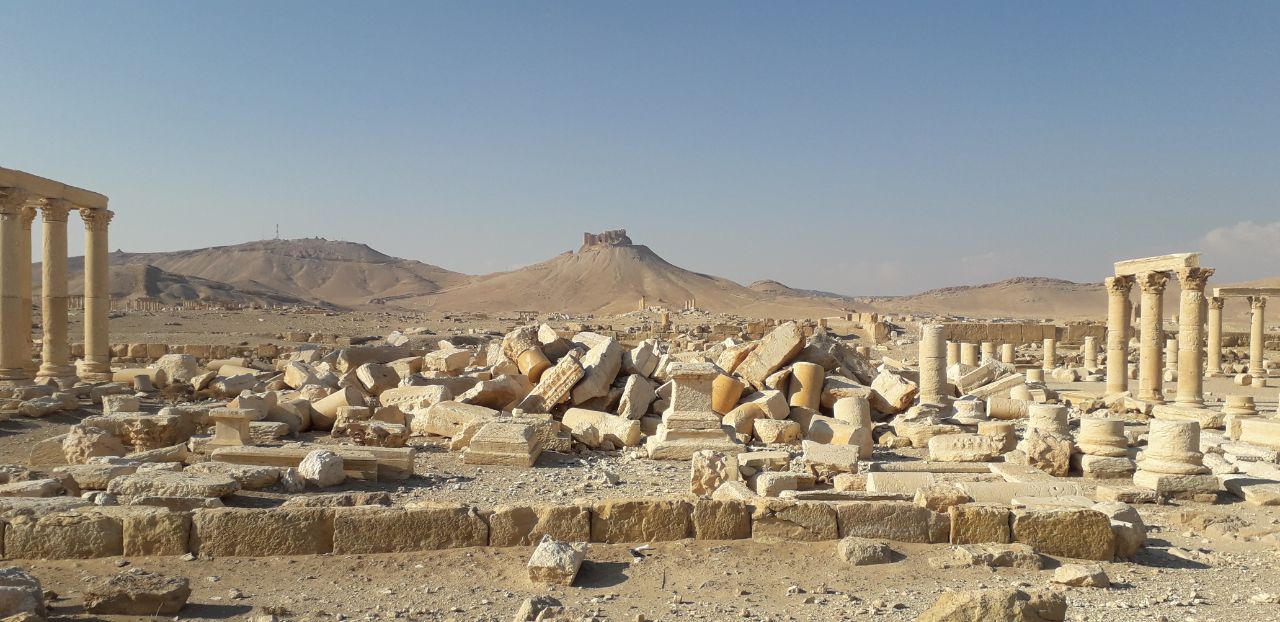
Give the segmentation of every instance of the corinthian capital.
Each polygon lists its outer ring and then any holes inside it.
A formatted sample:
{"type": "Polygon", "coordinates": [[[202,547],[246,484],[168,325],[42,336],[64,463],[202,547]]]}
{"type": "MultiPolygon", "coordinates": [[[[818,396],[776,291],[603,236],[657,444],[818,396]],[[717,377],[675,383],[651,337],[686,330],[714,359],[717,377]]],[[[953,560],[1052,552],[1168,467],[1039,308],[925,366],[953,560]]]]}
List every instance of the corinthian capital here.
{"type": "Polygon", "coordinates": [[[1263,296],[1251,296],[1249,299],[1251,309],[1256,312],[1264,311],[1268,297],[1263,296]]]}
{"type": "Polygon", "coordinates": [[[1149,293],[1162,294],[1164,291],[1169,279],[1167,273],[1161,272],[1144,272],[1136,275],[1136,280],[1143,293],[1149,293]]]}
{"type": "Polygon", "coordinates": [[[1220,310],[1224,309],[1225,299],[1218,297],[1212,297],[1208,299],[1208,304],[1211,309],[1220,310]]]}
{"type": "Polygon", "coordinates": [[[1104,282],[1109,294],[1119,296],[1127,296],[1131,291],[1134,281],[1132,277],[1128,276],[1116,276],[1112,277],[1107,277],[1104,282]]]}
{"type": "Polygon", "coordinates": [[[104,209],[95,209],[81,207],[79,210],[87,231],[97,232],[106,231],[108,225],[114,216],[114,212],[104,209]]]}
{"type": "Polygon", "coordinates": [[[1211,268],[1196,268],[1185,268],[1178,271],[1177,275],[1182,289],[1185,291],[1191,290],[1196,291],[1203,291],[1210,276],[1216,271],[1211,268]]]}
{"type": "Polygon", "coordinates": [[[69,213],[72,209],[76,209],[71,203],[63,199],[48,199],[40,208],[43,222],[67,222],[69,213]]]}
{"type": "Polygon", "coordinates": [[[23,215],[25,205],[31,195],[24,189],[13,187],[0,187],[0,218],[7,220],[12,219],[16,219],[23,215]]]}

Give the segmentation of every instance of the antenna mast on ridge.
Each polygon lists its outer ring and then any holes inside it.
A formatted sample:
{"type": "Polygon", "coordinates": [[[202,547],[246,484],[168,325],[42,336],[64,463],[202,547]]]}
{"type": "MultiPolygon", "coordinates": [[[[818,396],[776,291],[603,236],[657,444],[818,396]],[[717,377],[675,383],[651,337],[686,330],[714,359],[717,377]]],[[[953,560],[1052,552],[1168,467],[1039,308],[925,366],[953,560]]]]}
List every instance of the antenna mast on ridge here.
{"type": "Polygon", "coordinates": [[[279,226],[277,223],[275,226],[275,240],[279,240],[280,238],[279,230],[279,226]]]}

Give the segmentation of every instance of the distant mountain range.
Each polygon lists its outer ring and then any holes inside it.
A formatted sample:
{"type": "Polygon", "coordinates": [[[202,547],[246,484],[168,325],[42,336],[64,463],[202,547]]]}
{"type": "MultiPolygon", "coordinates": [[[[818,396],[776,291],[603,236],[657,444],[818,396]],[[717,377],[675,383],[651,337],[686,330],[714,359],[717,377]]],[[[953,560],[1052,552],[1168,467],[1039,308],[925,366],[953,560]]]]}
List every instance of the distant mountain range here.
{"type": "MultiPolygon", "coordinates": [[[[824,317],[850,310],[980,317],[1051,318],[1059,321],[1104,318],[1107,302],[1100,283],[1077,283],[1054,278],[1021,277],[990,284],[941,288],[907,296],[847,296],[823,291],[792,288],[775,280],[760,280],[745,286],[724,278],[691,271],[669,263],[646,246],[632,243],[623,231],[584,236],[583,247],[516,270],[475,277],[422,262],[389,256],[362,244],[321,239],[269,240],[192,250],[154,253],[111,253],[112,296],[125,299],[148,297],[171,303],[182,301],[213,301],[256,304],[306,304],[335,308],[360,308],[376,305],[443,311],[521,311],[612,314],[634,311],[643,297],[646,305],[679,309],[690,299],[701,309],[752,317],[824,317]]],[[[82,258],[70,259],[71,291],[81,292],[82,258]]],[[[1178,294],[1175,282],[1166,294],[1166,314],[1176,313],[1178,294]]],[[[1280,279],[1267,279],[1253,284],[1276,284],[1280,279]]]]}

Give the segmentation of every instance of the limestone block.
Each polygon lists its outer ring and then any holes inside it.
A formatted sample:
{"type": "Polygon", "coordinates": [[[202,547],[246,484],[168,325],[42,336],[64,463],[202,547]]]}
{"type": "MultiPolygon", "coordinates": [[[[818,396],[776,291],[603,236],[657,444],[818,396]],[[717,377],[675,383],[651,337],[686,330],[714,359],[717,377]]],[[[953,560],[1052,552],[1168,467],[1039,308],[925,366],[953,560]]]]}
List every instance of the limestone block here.
{"type": "Polygon", "coordinates": [[[102,397],[103,414],[121,413],[122,412],[135,413],[141,410],[139,399],[133,395],[116,394],[114,395],[106,395],[102,397]]]}
{"type": "Polygon", "coordinates": [[[196,357],[186,354],[167,354],[160,357],[157,361],[156,366],[158,370],[156,376],[158,383],[163,386],[174,383],[185,383],[189,384],[191,380],[201,373],[196,357]]]}
{"type": "Polygon", "coordinates": [[[759,496],[744,482],[740,481],[729,481],[721,485],[712,495],[712,499],[724,501],[728,500],[747,501],[751,501],[759,496]]]}
{"type": "Polygon", "coordinates": [[[533,427],[522,423],[494,421],[484,424],[471,440],[463,456],[463,463],[532,467],[541,451],[536,439],[533,427]]]}
{"type": "Polygon", "coordinates": [[[794,443],[799,439],[801,430],[800,426],[797,422],[789,420],[758,419],[754,421],[753,432],[757,439],[766,444],[781,444],[794,443]]]}
{"type": "Polygon", "coordinates": [[[871,406],[877,411],[887,414],[895,414],[903,412],[912,405],[918,391],[917,384],[899,375],[884,369],[871,383],[872,393],[870,399],[871,406]]]}
{"type": "Polygon", "coordinates": [[[932,511],[910,502],[900,501],[868,501],[837,504],[836,509],[840,537],[853,536],[902,542],[929,543],[943,543],[950,540],[950,521],[948,515],[932,511]]]}
{"type": "Polygon", "coordinates": [[[410,423],[412,433],[416,435],[431,435],[452,437],[459,433],[467,424],[478,419],[489,420],[499,415],[498,411],[481,406],[460,403],[455,401],[448,400],[436,403],[429,407],[424,415],[415,415],[410,423]]]}
{"type": "Polygon", "coordinates": [[[812,474],[786,471],[778,471],[776,472],[765,472],[757,474],[754,481],[756,494],[765,497],[776,497],[783,491],[807,489],[813,487],[815,480],[812,474]]]}
{"type": "Polygon", "coordinates": [[[129,506],[121,516],[123,531],[123,556],[174,556],[183,555],[188,552],[191,528],[190,514],[183,512],[167,511],[167,509],[138,506],[129,506]]]}
{"type": "Polygon", "coordinates": [[[844,561],[853,566],[862,566],[889,563],[893,561],[893,551],[887,544],[874,540],[855,537],[841,538],[837,546],[837,555],[844,561]]]}
{"type": "Polygon", "coordinates": [[[179,577],[169,577],[135,568],[110,577],[99,577],[86,586],[84,597],[86,612],[96,614],[139,616],[175,615],[185,606],[191,593],[188,579],[179,577]]]}
{"type": "Polygon", "coordinates": [[[1003,505],[989,504],[966,503],[949,508],[951,537],[950,542],[957,545],[997,543],[1006,544],[1011,542],[1011,510],[1003,505]]]}
{"type": "Polygon", "coordinates": [[[579,408],[570,408],[562,417],[562,425],[569,429],[575,440],[595,449],[606,440],[617,446],[638,446],[641,440],[640,421],[627,419],[607,413],[579,408]]]}
{"type": "Polygon", "coordinates": [[[1071,457],[1074,447],[1069,436],[1064,436],[1056,433],[1043,431],[1038,428],[1029,428],[1022,443],[1018,446],[1027,456],[1028,464],[1056,477],[1066,477],[1070,474],[1071,457]]]}
{"type": "Polygon", "coordinates": [[[733,540],[750,538],[752,534],[751,517],[751,510],[742,499],[700,499],[695,503],[692,515],[695,537],[700,540],[733,540]]]}
{"type": "Polygon", "coordinates": [[[725,482],[739,479],[738,465],[736,456],[717,451],[703,450],[694,452],[691,461],[691,492],[695,495],[702,497],[709,497],[725,482]]]}
{"type": "Polygon", "coordinates": [[[692,504],[678,500],[650,498],[605,500],[596,504],[592,507],[591,541],[605,543],[629,543],[679,540],[693,536],[692,504]]]}
{"type": "Polygon", "coordinates": [[[545,536],[568,541],[587,541],[591,539],[591,515],[588,507],[570,505],[545,505],[541,506],[498,506],[488,518],[489,530],[489,546],[499,547],[514,546],[531,546],[537,543],[545,536]]]}
{"type": "Polygon", "coordinates": [[[758,346],[759,341],[752,341],[750,342],[740,343],[727,346],[720,354],[716,361],[717,366],[725,371],[726,373],[733,374],[750,353],[758,346]]]}
{"type": "Polygon", "coordinates": [[[560,541],[545,535],[532,555],[527,565],[530,582],[556,585],[571,586],[585,558],[587,542],[572,543],[560,541]]]}
{"type": "Polygon", "coordinates": [[[100,456],[124,456],[128,451],[116,436],[103,429],[82,424],[71,426],[70,431],[63,437],[61,445],[66,464],[86,464],[90,458],[100,456]]]}
{"type": "Polygon", "coordinates": [[[637,374],[632,374],[626,381],[618,409],[618,415],[623,418],[639,420],[647,413],[651,404],[656,398],[656,387],[647,377],[637,374]]]}
{"type": "Polygon", "coordinates": [[[578,356],[573,352],[557,361],[556,365],[544,371],[536,385],[517,407],[524,411],[532,413],[545,413],[568,398],[573,387],[585,376],[586,372],[578,356]]]}
{"type": "Polygon", "coordinates": [[[337,416],[338,408],[346,406],[366,406],[365,397],[358,388],[348,386],[340,389],[319,400],[312,403],[312,425],[313,429],[325,431],[331,430],[337,416]]]}
{"type": "Polygon", "coordinates": [[[110,481],[117,477],[134,473],[137,469],[137,465],[93,464],[63,466],[50,470],[53,475],[71,477],[82,491],[105,490],[110,481]]]}
{"type": "Polygon", "coordinates": [[[60,512],[41,516],[17,515],[10,519],[4,530],[4,553],[8,559],[83,559],[118,556],[123,554],[123,526],[119,520],[97,513],[60,512]]]}
{"type": "Polygon", "coordinates": [[[239,483],[229,475],[213,473],[204,474],[181,472],[149,471],[125,475],[115,478],[108,484],[107,491],[118,496],[204,497],[224,497],[232,494],[240,489],[239,483]]]}
{"type": "Polygon", "coordinates": [[[286,364],[283,370],[284,372],[283,380],[287,386],[294,389],[298,389],[310,384],[320,384],[319,378],[315,375],[310,367],[303,363],[297,361],[293,361],[286,364]]]}
{"type": "Polygon", "coordinates": [[[1030,545],[1041,554],[1084,559],[1110,561],[1115,553],[1115,536],[1111,528],[1111,522],[1107,515],[1092,509],[1052,509],[1048,510],[1014,510],[1011,533],[1013,541],[1030,545]]]}
{"type": "Polygon", "coordinates": [[[638,375],[648,378],[656,371],[659,356],[654,341],[646,340],[624,354],[622,365],[622,371],[627,374],[638,375]]]}
{"type": "Polygon", "coordinates": [[[508,375],[504,374],[493,379],[479,382],[473,387],[457,397],[455,401],[501,410],[515,404],[526,397],[531,391],[533,386],[525,375],[508,375]]]}
{"type": "Polygon", "coordinates": [[[752,539],[774,538],[786,540],[807,541],[835,540],[837,536],[837,529],[835,511],[831,505],[824,503],[800,502],[778,499],[756,499],[751,504],[752,539]]]}
{"type": "Polygon", "coordinates": [[[378,506],[365,506],[335,510],[333,528],[333,553],[338,554],[356,554],[425,551],[462,547],[487,546],[489,541],[488,526],[474,508],[455,504],[420,502],[401,508],[385,508],[378,506]]]}
{"type": "Polygon", "coordinates": [[[758,389],[765,389],[765,379],[798,354],[805,344],[804,334],[795,322],[786,322],[769,332],[750,352],[734,371],[740,376],[758,389]]]}
{"type": "Polygon", "coordinates": [[[457,349],[447,348],[426,353],[422,358],[422,370],[455,374],[463,372],[472,359],[472,351],[465,349],[457,349]]]}
{"type": "Polygon", "coordinates": [[[62,445],[68,434],[62,434],[32,443],[28,459],[28,466],[51,466],[68,464],[62,445]]]}
{"type": "Polygon", "coordinates": [[[332,552],[334,541],[334,510],[326,508],[279,507],[267,509],[218,508],[197,510],[192,516],[192,552],[205,557],[260,557],[290,555],[318,555],[332,552]]]}
{"type": "Polygon", "coordinates": [[[1042,591],[1029,593],[1015,588],[993,588],[984,590],[944,592],[933,605],[916,618],[916,622],[983,622],[991,620],[1030,622],[1059,622],[1066,619],[1067,605],[1065,596],[1056,592],[1042,591]]]}
{"type": "Polygon", "coordinates": [[[869,413],[872,389],[846,377],[831,375],[827,375],[823,387],[820,408],[828,410],[833,409],[840,399],[851,398],[859,400],[860,404],[866,404],[869,413]]]}
{"type": "Polygon", "coordinates": [[[854,425],[834,418],[817,415],[810,415],[807,426],[800,424],[805,431],[804,438],[818,443],[844,445],[855,445],[864,439],[869,443],[870,429],[863,433],[860,428],[854,425]],[[869,438],[863,439],[864,436],[869,438]]]}
{"type": "Polygon", "coordinates": [[[610,386],[621,369],[622,349],[616,340],[608,339],[593,347],[583,356],[581,362],[585,372],[584,376],[570,392],[572,404],[579,405],[593,398],[608,395],[610,386]]]}
{"type": "Polygon", "coordinates": [[[47,613],[44,603],[44,592],[39,581],[25,570],[17,567],[0,568],[0,610],[9,617],[5,619],[12,622],[40,622],[47,613]]]}
{"type": "Polygon", "coordinates": [[[856,473],[858,469],[858,464],[860,452],[859,447],[851,445],[836,445],[824,444],[809,440],[802,441],[804,463],[809,470],[820,477],[829,477],[839,473],[856,473]]]}
{"type": "Polygon", "coordinates": [[[974,434],[952,434],[931,437],[928,444],[930,460],[942,462],[989,462],[994,460],[1004,453],[1004,439],[974,434]]]}
{"type": "Polygon", "coordinates": [[[61,479],[38,479],[12,482],[0,485],[0,498],[11,497],[23,497],[38,498],[55,497],[64,494],[64,487],[61,479]]]}

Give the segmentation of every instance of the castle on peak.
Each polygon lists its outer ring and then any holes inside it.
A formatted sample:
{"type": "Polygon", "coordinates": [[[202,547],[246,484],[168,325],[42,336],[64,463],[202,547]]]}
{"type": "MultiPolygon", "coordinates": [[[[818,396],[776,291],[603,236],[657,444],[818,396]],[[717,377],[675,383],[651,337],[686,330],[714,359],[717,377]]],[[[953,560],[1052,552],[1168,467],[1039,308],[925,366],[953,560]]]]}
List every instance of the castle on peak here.
{"type": "Polygon", "coordinates": [[[625,229],[605,231],[599,234],[583,233],[583,243],[580,252],[587,249],[597,247],[628,246],[632,245],[632,241],[627,235],[625,229]]]}

